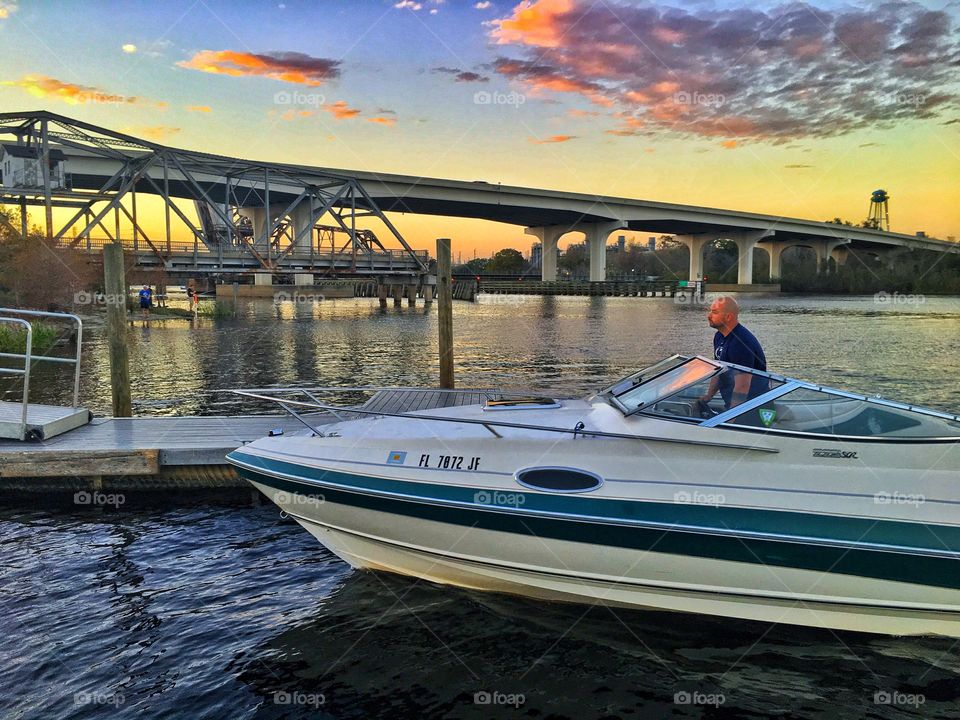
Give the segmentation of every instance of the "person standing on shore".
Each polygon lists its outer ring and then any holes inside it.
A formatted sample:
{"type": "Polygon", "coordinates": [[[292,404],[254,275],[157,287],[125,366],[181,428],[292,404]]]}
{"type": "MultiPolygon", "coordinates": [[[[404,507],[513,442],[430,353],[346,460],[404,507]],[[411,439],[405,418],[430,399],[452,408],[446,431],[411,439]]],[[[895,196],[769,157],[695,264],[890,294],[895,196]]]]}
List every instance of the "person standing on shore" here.
{"type": "Polygon", "coordinates": [[[149,316],[152,305],[152,291],[149,285],[144,285],[139,294],[139,301],[142,315],[149,316]]]}

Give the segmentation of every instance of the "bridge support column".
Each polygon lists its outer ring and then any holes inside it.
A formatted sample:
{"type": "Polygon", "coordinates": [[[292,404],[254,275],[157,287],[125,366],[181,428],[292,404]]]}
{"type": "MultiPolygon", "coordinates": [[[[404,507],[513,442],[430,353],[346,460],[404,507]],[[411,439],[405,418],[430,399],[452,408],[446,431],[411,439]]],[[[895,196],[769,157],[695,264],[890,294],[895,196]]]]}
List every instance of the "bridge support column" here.
{"type": "Polygon", "coordinates": [[[719,238],[714,234],[702,234],[698,235],[677,235],[674,237],[688,247],[690,253],[689,272],[688,277],[689,281],[702,280],[703,276],[703,269],[704,251],[707,245],[719,238]]]}
{"type": "Polygon", "coordinates": [[[561,226],[542,226],[540,227],[529,227],[525,229],[525,234],[531,235],[537,238],[541,244],[541,281],[557,281],[557,247],[559,238],[571,229],[561,226]]]}
{"type": "Polygon", "coordinates": [[[613,222],[593,223],[583,223],[578,225],[576,229],[585,233],[587,243],[589,251],[590,262],[589,281],[594,282],[601,282],[606,280],[606,247],[607,239],[612,232],[627,228],[626,224],[618,221],[613,222]]]}
{"type": "Polygon", "coordinates": [[[849,257],[849,249],[845,246],[837,246],[831,252],[831,256],[838,267],[845,264],[849,257]]]}
{"type": "Polygon", "coordinates": [[[753,284],[753,250],[761,239],[772,236],[775,232],[764,230],[756,231],[738,231],[728,234],[728,237],[736,243],[738,248],[738,284],[753,284]]]}
{"type": "Polygon", "coordinates": [[[294,243],[297,250],[309,251],[312,241],[313,217],[312,217],[314,209],[311,202],[309,198],[301,201],[290,214],[290,218],[293,226],[294,243]]]}
{"type": "Polygon", "coordinates": [[[767,252],[769,259],[769,281],[772,282],[781,278],[781,260],[783,252],[791,245],[781,241],[774,241],[757,246],[767,252]]]}
{"type": "Polygon", "coordinates": [[[410,284],[405,286],[406,293],[408,304],[408,306],[415,306],[416,302],[417,292],[417,286],[414,284],[410,284]]]}

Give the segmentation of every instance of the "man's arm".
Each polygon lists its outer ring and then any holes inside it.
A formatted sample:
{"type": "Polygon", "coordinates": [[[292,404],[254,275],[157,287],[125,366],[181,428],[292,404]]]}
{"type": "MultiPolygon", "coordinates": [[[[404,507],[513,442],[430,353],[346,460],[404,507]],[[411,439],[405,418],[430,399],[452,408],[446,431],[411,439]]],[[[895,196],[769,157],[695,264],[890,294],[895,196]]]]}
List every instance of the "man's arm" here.
{"type": "Polygon", "coordinates": [[[718,390],[719,386],[719,374],[711,379],[707,392],[699,398],[702,402],[707,403],[714,397],[718,390]]]}
{"type": "Polygon", "coordinates": [[[730,405],[734,407],[746,401],[748,397],[753,377],[751,373],[737,371],[734,380],[734,386],[730,405]]]}

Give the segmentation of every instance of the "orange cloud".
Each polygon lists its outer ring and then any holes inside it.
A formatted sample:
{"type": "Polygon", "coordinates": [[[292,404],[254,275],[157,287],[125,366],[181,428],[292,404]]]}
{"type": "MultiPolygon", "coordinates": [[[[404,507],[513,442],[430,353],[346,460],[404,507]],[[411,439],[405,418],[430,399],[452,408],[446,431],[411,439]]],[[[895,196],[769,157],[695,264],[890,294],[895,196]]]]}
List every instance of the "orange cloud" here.
{"type": "Polygon", "coordinates": [[[528,141],[533,144],[538,144],[561,143],[569,141],[576,138],[578,136],[566,135],[554,135],[544,139],[528,138],[528,141]]]}
{"type": "Polygon", "coordinates": [[[556,21],[559,17],[573,10],[573,0],[525,0],[515,7],[511,17],[493,21],[492,35],[498,44],[516,43],[544,47],[557,47],[561,44],[562,30],[556,21]]]}
{"type": "Polygon", "coordinates": [[[739,141],[734,139],[729,140],[721,141],[721,146],[727,149],[733,149],[739,146],[739,141]]]}
{"type": "Polygon", "coordinates": [[[371,118],[366,118],[366,122],[376,123],[391,127],[395,125],[397,121],[396,118],[384,117],[373,117],[371,118]]]}
{"type": "Polygon", "coordinates": [[[181,128],[161,125],[155,126],[143,126],[131,128],[125,128],[123,132],[157,142],[165,140],[181,132],[181,128]]]}
{"type": "Polygon", "coordinates": [[[355,108],[351,108],[345,101],[341,100],[331,104],[326,104],[321,107],[325,110],[338,120],[351,119],[361,114],[361,110],[355,108]]]}
{"type": "Polygon", "coordinates": [[[187,111],[192,112],[211,113],[212,111],[211,106],[201,105],[189,105],[185,107],[187,111]]]}
{"type": "Polygon", "coordinates": [[[261,76],[290,83],[317,86],[340,75],[340,61],[323,58],[318,58],[298,52],[285,52],[258,54],[228,50],[202,50],[188,60],[178,62],[177,66],[209,73],[238,77],[245,76],[261,76]]]}
{"type": "Polygon", "coordinates": [[[10,86],[19,87],[35,97],[54,99],[73,105],[89,103],[116,104],[141,104],[150,105],[162,109],[166,109],[168,103],[158,103],[135,96],[126,96],[110,93],[95,87],[66,82],[44,75],[30,74],[16,81],[4,81],[0,84],[10,86]]]}

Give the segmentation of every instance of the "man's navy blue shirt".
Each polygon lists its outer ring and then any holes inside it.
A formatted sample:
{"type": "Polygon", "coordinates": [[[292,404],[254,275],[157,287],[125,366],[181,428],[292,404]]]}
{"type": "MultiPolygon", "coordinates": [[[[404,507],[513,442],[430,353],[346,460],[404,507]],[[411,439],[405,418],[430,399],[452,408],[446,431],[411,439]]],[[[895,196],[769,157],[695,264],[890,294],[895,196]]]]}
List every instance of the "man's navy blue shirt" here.
{"type": "MultiPolygon", "coordinates": [[[[741,324],[737,324],[727,336],[718,331],[714,337],[714,353],[715,359],[766,372],[766,359],[760,343],[754,335],[741,324]]],[[[726,407],[730,408],[734,385],[734,373],[726,372],[720,375],[718,387],[726,407]]],[[[764,376],[753,376],[749,393],[751,398],[768,391],[770,385],[764,376]]]]}

